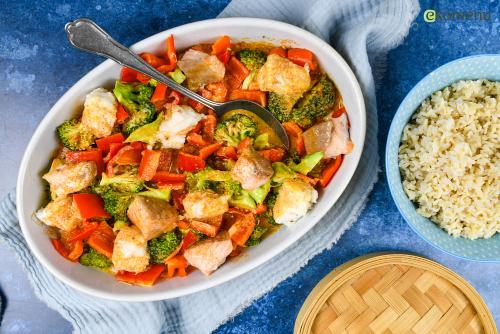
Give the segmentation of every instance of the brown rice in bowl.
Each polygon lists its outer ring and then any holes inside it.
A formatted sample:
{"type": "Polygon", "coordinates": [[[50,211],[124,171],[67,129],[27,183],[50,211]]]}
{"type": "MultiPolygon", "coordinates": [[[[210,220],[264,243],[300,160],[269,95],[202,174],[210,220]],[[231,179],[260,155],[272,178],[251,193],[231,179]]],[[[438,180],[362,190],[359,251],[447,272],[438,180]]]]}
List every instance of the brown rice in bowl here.
{"type": "Polygon", "coordinates": [[[489,238],[500,230],[500,83],[483,80],[462,80],[436,92],[423,102],[404,129],[399,150],[399,167],[403,182],[403,189],[409,198],[417,207],[417,212],[433,221],[455,237],[461,236],[472,239],[489,238]]]}

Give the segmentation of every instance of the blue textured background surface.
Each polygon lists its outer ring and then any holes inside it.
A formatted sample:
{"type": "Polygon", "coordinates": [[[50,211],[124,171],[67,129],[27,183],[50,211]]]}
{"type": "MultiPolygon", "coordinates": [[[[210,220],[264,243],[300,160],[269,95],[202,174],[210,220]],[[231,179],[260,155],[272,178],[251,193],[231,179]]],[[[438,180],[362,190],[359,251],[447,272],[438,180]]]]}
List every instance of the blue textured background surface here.
{"type": "MultiPolygon", "coordinates": [[[[170,27],[215,16],[223,9],[227,2],[202,0],[152,2],[148,1],[136,1],[126,4],[113,1],[59,2],[43,0],[37,2],[0,0],[0,90],[1,101],[0,134],[0,169],[2,173],[0,188],[1,197],[14,186],[20,159],[31,134],[42,117],[64,92],[89,70],[103,60],[73,49],[66,40],[63,28],[66,21],[83,16],[90,17],[98,22],[118,39],[128,45],[170,27]]],[[[256,301],[242,313],[218,329],[218,333],[283,333],[292,331],[295,318],[305,298],[317,282],[339,264],[366,253],[389,250],[413,252],[434,259],[463,275],[481,293],[499,324],[500,320],[500,297],[498,290],[500,279],[500,264],[486,264],[459,260],[434,249],[419,238],[405,223],[392,202],[384,175],[380,173],[380,178],[360,219],[331,250],[323,252],[310,261],[300,272],[283,282],[268,294],[256,301]]],[[[500,1],[479,1],[456,0],[452,1],[421,1],[422,12],[430,8],[443,12],[470,11],[491,13],[491,21],[440,21],[425,24],[420,14],[404,43],[388,55],[386,73],[377,92],[380,128],[379,137],[381,158],[390,122],[399,104],[411,87],[434,68],[456,58],[480,53],[500,53],[500,1]]],[[[0,245],[0,285],[7,298],[7,306],[0,333],[26,333],[30,332],[69,333],[72,329],[67,322],[35,298],[11,251],[0,245]]]]}

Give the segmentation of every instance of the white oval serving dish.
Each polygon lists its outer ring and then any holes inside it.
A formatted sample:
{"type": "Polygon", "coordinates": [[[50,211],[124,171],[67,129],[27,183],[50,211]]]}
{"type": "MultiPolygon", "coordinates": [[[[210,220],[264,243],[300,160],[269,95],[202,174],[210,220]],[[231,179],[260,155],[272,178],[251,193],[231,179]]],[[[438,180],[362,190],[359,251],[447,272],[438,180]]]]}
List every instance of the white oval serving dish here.
{"type": "Polygon", "coordinates": [[[159,53],[163,51],[165,38],[170,34],[174,34],[177,49],[182,49],[200,42],[212,42],[222,35],[229,35],[233,41],[264,40],[278,44],[282,41],[308,49],[314,52],[321,66],[331,77],[342,94],[351,124],[351,136],[355,146],[354,151],[345,157],[344,162],[332,181],[322,194],[318,202],[306,216],[291,227],[284,227],[266,239],[257,247],[248,249],[241,257],[227,263],[209,277],[205,276],[197,270],[185,278],[177,278],[163,281],[152,287],[138,287],[117,282],[113,277],[83,266],[69,262],[57,254],[41,227],[33,221],[32,215],[41,205],[45,186],[40,176],[47,168],[49,158],[58,144],[55,132],[56,127],[75,113],[83,104],[85,95],[97,87],[112,86],[114,81],[119,78],[120,66],[108,59],[87,74],[65,93],[46,115],[35,131],[24,154],[19,173],[17,184],[17,210],[22,231],[29,246],[36,257],[52,274],[67,284],[81,291],[99,297],[127,301],[149,301],[167,299],[189,294],[209,288],[225,282],[253,269],[267,261],[291,245],[315,225],[326,213],[338,199],[351,179],[360,159],[364,143],[366,126],[364,100],[357,80],[346,62],[333,48],[316,36],[300,28],[277,21],[249,18],[227,18],[202,21],[184,25],[154,35],[134,45],[132,49],[137,52],[147,52],[159,53]]]}

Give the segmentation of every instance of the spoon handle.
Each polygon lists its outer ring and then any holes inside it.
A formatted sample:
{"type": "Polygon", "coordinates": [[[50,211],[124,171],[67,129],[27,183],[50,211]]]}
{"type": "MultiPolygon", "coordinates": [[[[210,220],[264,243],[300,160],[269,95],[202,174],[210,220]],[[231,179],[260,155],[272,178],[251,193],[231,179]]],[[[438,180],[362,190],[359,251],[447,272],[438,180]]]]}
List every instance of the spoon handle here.
{"type": "Polygon", "coordinates": [[[185,87],[179,84],[167,76],[158,71],[129,49],[116,41],[98,25],[94,22],[85,18],[81,18],[66,24],[65,29],[69,40],[72,45],[82,50],[100,55],[113,60],[122,65],[144,74],[166,85],[176,91],[191,99],[217,111],[220,103],[214,102],[199,95],[185,87]]]}

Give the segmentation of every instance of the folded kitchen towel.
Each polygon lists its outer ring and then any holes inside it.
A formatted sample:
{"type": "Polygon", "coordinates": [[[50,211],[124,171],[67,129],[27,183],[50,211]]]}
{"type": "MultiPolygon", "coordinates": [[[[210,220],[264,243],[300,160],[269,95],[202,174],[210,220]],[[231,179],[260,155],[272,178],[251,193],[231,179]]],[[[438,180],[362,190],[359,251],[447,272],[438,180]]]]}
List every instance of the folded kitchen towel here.
{"type": "Polygon", "coordinates": [[[367,111],[367,132],[363,155],[352,181],[336,204],[316,226],[297,242],[282,253],[260,267],[220,286],[188,296],[168,301],[141,303],[114,302],[91,297],[74,290],[59,281],[44,269],[30,252],[20,231],[15,210],[15,196],[12,192],[0,205],[0,235],[15,252],[29,276],[37,296],[71,322],[76,333],[204,333],[210,332],[241,311],[254,300],[273,288],[280,282],[296,272],[315,255],[334,244],[345,230],[355,221],[366,202],[367,197],[377,178],[377,122],[374,75],[383,67],[383,59],[386,52],[399,44],[406,35],[412,22],[419,11],[417,0],[307,0],[234,0],[221,13],[220,17],[239,16],[268,18],[288,22],[308,30],[332,44],[349,62],[359,81],[364,94],[367,111]]]}

